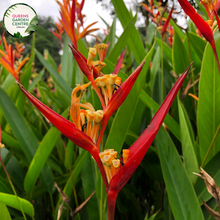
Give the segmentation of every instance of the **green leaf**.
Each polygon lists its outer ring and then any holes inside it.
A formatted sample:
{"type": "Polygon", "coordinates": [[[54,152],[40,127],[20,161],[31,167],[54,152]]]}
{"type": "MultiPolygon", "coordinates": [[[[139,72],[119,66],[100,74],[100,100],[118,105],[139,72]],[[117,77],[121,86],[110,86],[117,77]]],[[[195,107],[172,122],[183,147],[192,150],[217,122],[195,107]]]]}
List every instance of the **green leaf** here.
{"type": "Polygon", "coordinates": [[[42,78],[44,74],[45,70],[44,72],[44,68],[33,81],[30,85],[29,83],[28,90],[29,92],[32,91],[32,90],[42,78]]]}
{"type": "Polygon", "coordinates": [[[116,63],[117,59],[121,52],[125,47],[127,43],[128,37],[129,36],[131,32],[134,27],[137,17],[136,15],[135,17],[131,19],[129,23],[128,23],[124,29],[123,33],[122,34],[119,38],[113,49],[111,51],[108,57],[108,58],[112,63],[116,63]]]}
{"type": "Polygon", "coordinates": [[[71,96],[72,90],[71,88],[60,75],[58,71],[56,70],[58,69],[54,69],[54,68],[50,63],[46,61],[42,55],[36,50],[36,54],[38,58],[40,61],[50,73],[52,75],[55,82],[61,89],[67,93],[67,95],[71,96]]]}
{"type": "MultiPolygon", "coordinates": [[[[218,70],[216,62],[211,46],[207,44],[204,55],[202,63],[200,80],[199,89],[198,113],[198,119],[197,121],[198,125],[198,129],[200,148],[201,161],[203,162],[208,151],[210,145],[212,141],[218,127],[220,123],[220,113],[219,115],[220,109],[220,79],[218,70]]],[[[218,134],[213,145],[206,162],[212,158],[216,153],[220,151],[220,135],[218,134]]],[[[220,48],[220,37],[216,42],[216,48],[220,48]]]]}
{"type": "Polygon", "coordinates": [[[158,150],[163,174],[169,198],[169,200],[175,219],[181,220],[185,220],[204,219],[198,200],[192,185],[186,171],[184,167],[177,151],[171,139],[163,127],[162,126],[156,137],[158,145],[158,150]]]}
{"type": "Polygon", "coordinates": [[[192,173],[195,172],[199,172],[199,169],[197,160],[195,152],[194,140],[192,134],[192,130],[189,119],[186,112],[179,99],[178,100],[178,104],[179,116],[181,135],[181,140],[182,148],[184,163],[186,170],[192,183],[193,183],[196,178],[196,176],[192,173]]]}
{"type": "Polygon", "coordinates": [[[32,204],[28,201],[24,199],[17,197],[17,199],[15,195],[5,194],[7,193],[1,193],[0,191],[0,203],[2,203],[6,205],[16,209],[21,210],[20,208],[20,204],[24,212],[25,213],[33,217],[34,217],[34,208],[32,204]],[[19,199],[19,203],[18,201],[19,199]]]}
{"type": "MultiPolygon", "coordinates": [[[[72,173],[68,179],[63,190],[63,192],[69,197],[67,198],[71,198],[71,195],[73,191],[73,187],[72,183],[76,184],[77,180],[78,177],[80,173],[87,156],[88,152],[82,149],[82,153],[80,155],[77,159],[72,170],[72,173]]],[[[62,201],[62,198],[61,195],[57,204],[55,213],[57,214],[59,206],[60,205],[62,201]]]]}
{"type": "Polygon", "coordinates": [[[11,217],[7,208],[5,204],[1,203],[0,204],[1,216],[1,220],[11,220],[11,217]]]}
{"type": "Polygon", "coordinates": [[[180,74],[181,73],[189,66],[190,62],[189,55],[181,39],[177,33],[175,31],[174,38],[172,51],[173,65],[173,69],[176,74],[180,74]]]}
{"type": "MultiPolygon", "coordinates": [[[[20,113],[17,109],[14,104],[7,95],[1,87],[0,90],[0,105],[9,124],[15,136],[19,142],[21,147],[29,162],[31,162],[32,159],[37,149],[39,144],[37,139],[35,135],[31,129],[29,125],[25,119],[20,113]]],[[[53,185],[53,176],[51,170],[50,170],[48,165],[46,164],[43,169],[42,172],[41,179],[47,188],[48,191],[52,190],[51,185],[53,185]]]]}
{"type": "Polygon", "coordinates": [[[137,105],[138,101],[137,97],[139,97],[139,95],[143,86],[144,82],[152,55],[153,53],[154,44],[149,52],[146,56],[146,62],[132,89],[128,96],[122,105],[118,110],[115,117],[109,134],[106,142],[105,149],[111,149],[113,145],[114,146],[114,150],[120,152],[123,144],[125,140],[131,121],[137,105]]]}
{"type": "Polygon", "coordinates": [[[61,59],[61,64],[62,62],[61,69],[61,75],[64,79],[69,85],[72,85],[72,81],[75,76],[72,71],[73,69],[73,61],[74,59],[71,51],[68,44],[71,44],[71,42],[68,36],[66,35],[65,37],[63,49],[63,53],[61,59]]]}
{"type": "Polygon", "coordinates": [[[104,42],[105,43],[109,42],[110,40],[110,44],[108,49],[106,57],[107,56],[108,58],[108,54],[111,52],[115,45],[116,28],[116,16],[113,20],[112,24],[110,28],[110,32],[106,38],[104,42]]]}
{"type": "Polygon", "coordinates": [[[36,153],[30,165],[25,177],[24,182],[24,187],[26,192],[29,193],[32,191],[35,184],[39,176],[41,171],[47,160],[56,142],[59,137],[59,131],[54,127],[52,127],[47,133],[44,137],[41,143],[38,148],[36,153]]]}
{"type": "MultiPolygon", "coordinates": [[[[137,29],[134,27],[133,27],[130,35],[128,40],[128,44],[131,50],[134,55],[136,62],[139,63],[142,61],[145,56],[145,50],[141,39],[137,29]]],[[[128,23],[132,18],[132,16],[127,9],[123,0],[112,0],[113,5],[117,15],[121,23],[123,28],[125,28],[128,23]]]]}
{"type": "MultiPolygon", "coordinates": [[[[92,158],[90,154],[87,154],[87,157],[85,161],[83,166],[81,175],[82,177],[82,182],[84,193],[85,199],[88,198],[95,189],[96,187],[96,179],[94,166],[95,162],[92,158]]],[[[88,202],[86,205],[86,208],[88,212],[88,220],[99,219],[99,213],[97,210],[99,209],[98,203],[98,199],[96,195],[94,195],[88,202]],[[96,211],[94,211],[95,209],[96,211]]]]}
{"type": "MultiPolygon", "coordinates": [[[[166,44],[167,43],[163,41],[163,52],[166,57],[167,57],[168,61],[168,62],[172,63],[172,49],[166,44]]],[[[161,47],[161,39],[156,38],[156,43],[159,44],[157,45],[161,47]]]]}
{"type": "Polygon", "coordinates": [[[190,40],[190,44],[193,48],[200,60],[202,60],[206,43],[202,38],[195,34],[191,32],[188,32],[189,40],[190,40]]]}

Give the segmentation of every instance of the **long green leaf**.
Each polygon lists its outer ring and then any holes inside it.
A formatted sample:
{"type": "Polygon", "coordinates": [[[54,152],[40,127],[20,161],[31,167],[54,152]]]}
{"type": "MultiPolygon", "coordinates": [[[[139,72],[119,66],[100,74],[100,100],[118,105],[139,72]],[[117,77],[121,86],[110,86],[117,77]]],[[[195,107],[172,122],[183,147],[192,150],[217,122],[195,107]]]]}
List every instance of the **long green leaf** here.
{"type": "Polygon", "coordinates": [[[119,38],[117,42],[112,50],[109,55],[108,58],[111,62],[116,63],[117,59],[121,52],[125,47],[127,43],[128,37],[129,36],[131,32],[134,27],[135,23],[137,19],[137,16],[135,16],[135,17],[131,19],[129,23],[128,23],[124,29],[123,33],[122,34],[119,38]]]}
{"type": "Polygon", "coordinates": [[[175,32],[173,44],[172,53],[173,65],[173,69],[176,74],[179,74],[183,72],[188,66],[190,62],[189,55],[181,39],[177,33],[175,32]]]}
{"type": "Polygon", "coordinates": [[[177,151],[171,139],[163,127],[162,126],[156,137],[158,145],[158,150],[163,174],[169,198],[169,200],[175,219],[182,220],[193,220],[198,219],[203,220],[204,218],[196,195],[192,185],[186,171],[184,167],[177,151]]]}
{"type": "MultiPolygon", "coordinates": [[[[200,153],[202,163],[206,155],[209,147],[220,123],[220,113],[219,115],[220,109],[220,79],[218,70],[216,62],[211,46],[207,44],[204,55],[202,63],[200,80],[199,89],[198,115],[198,129],[200,146],[200,153]]],[[[220,151],[220,134],[218,134],[216,139],[210,152],[208,158],[206,162],[212,158],[216,153],[220,151]]],[[[216,42],[216,48],[220,48],[220,37],[216,42]]]]}
{"type": "Polygon", "coordinates": [[[32,191],[35,184],[39,176],[42,169],[45,164],[47,159],[53,148],[56,142],[59,137],[59,131],[54,127],[52,127],[47,133],[44,137],[30,165],[24,180],[24,187],[27,193],[29,193],[32,191]]]}
{"type": "Polygon", "coordinates": [[[36,54],[37,56],[40,61],[50,73],[53,77],[53,80],[54,78],[56,84],[64,91],[70,96],[72,92],[72,89],[71,88],[60,75],[58,71],[49,63],[45,60],[43,56],[36,50],[36,54]]]}
{"type": "MultiPolygon", "coordinates": [[[[82,184],[83,186],[85,199],[88,198],[95,189],[96,187],[96,179],[94,167],[94,161],[88,153],[85,161],[83,166],[81,175],[82,177],[82,184]]],[[[98,199],[96,195],[94,195],[89,201],[86,205],[86,208],[88,212],[88,220],[99,219],[100,219],[99,216],[98,207],[99,209],[98,203],[98,199]],[[95,209],[96,211],[94,211],[95,209]]]]}
{"type": "Polygon", "coordinates": [[[181,103],[179,99],[178,100],[178,104],[179,116],[181,135],[181,139],[182,149],[185,167],[192,183],[193,183],[196,177],[193,173],[194,172],[198,172],[199,170],[198,164],[195,152],[194,141],[194,140],[190,134],[191,132],[192,134],[192,129],[188,118],[184,108],[181,103]]]}
{"type": "Polygon", "coordinates": [[[5,194],[7,193],[1,193],[0,191],[0,203],[2,203],[9,206],[14,208],[20,210],[20,206],[19,204],[20,203],[24,212],[29,215],[33,217],[34,217],[34,209],[32,204],[28,201],[24,199],[17,197],[17,199],[15,195],[5,194]],[[19,203],[18,204],[18,199],[19,201],[19,203]]]}
{"type": "MultiPolygon", "coordinates": [[[[141,39],[137,29],[134,26],[133,28],[130,35],[128,40],[128,44],[130,48],[134,55],[135,59],[137,63],[140,63],[145,56],[145,50],[141,39]]],[[[125,28],[128,23],[132,18],[132,16],[127,9],[123,0],[112,0],[113,5],[117,15],[121,23],[123,28],[125,28]]]]}
{"type": "Polygon", "coordinates": [[[202,38],[195,34],[191,32],[188,32],[190,43],[190,44],[193,48],[200,60],[202,60],[206,43],[202,38]]]}
{"type": "MultiPolygon", "coordinates": [[[[1,87],[0,90],[0,105],[9,124],[14,134],[19,142],[21,147],[29,162],[31,162],[32,159],[37,149],[39,144],[37,139],[35,135],[31,129],[29,125],[25,119],[20,113],[17,109],[14,104],[7,95],[1,87]]],[[[51,170],[50,170],[48,165],[46,164],[43,169],[42,172],[41,179],[47,188],[48,192],[52,190],[51,186],[53,183],[53,176],[51,170]]]]}
{"type": "Polygon", "coordinates": [[[0,203],[1,217],[2,220],[11,220],[11,217],[7,208],[5,204],[1,203],[0,203]]]}

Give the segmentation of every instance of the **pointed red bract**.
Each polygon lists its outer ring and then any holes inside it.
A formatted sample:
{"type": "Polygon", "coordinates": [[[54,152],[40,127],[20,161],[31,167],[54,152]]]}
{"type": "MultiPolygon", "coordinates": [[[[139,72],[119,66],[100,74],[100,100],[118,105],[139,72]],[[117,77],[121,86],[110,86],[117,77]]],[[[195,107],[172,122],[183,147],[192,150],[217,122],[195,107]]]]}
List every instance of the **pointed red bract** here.
{"type": "Polygon", "coordinates": [[[126,98],[134,84],[138,76],[142,69],[142,68],[146,61],[143,61],[136,69],[126,80],[127,81],[123,82],[116,92],[114,94],[110,100],[106,108],[105,113],[102,120],[102,124],[97,142],[97,146],[99,146],[107,124],[110,117],[113,113],[114,112],[119,108],[126,98]]]}
{"type": "Polygon", "coordinates": [[[214,13],[216,17],[217,22],[219,30],[220,33],[220,21],[217,13],[215,9],[213,9],[214,13]]]}
{"type": "Polygon", "coordinates": [[[210,27],[209,26],[195,10],[190,3],[186,0],[178,0],[179,3],[185,12],[191,19],[193,22],[197,27],[201,33],[206,39],[211,45],[212,40],[213,42],[214,40],[214,39],[212,31],[210,27]]]}
{"type": "Polygon", "coordinates": [[[121,67],[123,61],[124,55],[126,50],[124,50],[121,54],[119,59],[117,63],[113,72],[111,73],[117,75],[121,67]]]}
{"type": "Polygon", "coordinates": [[[73,46],[69,45],[70,49],[71,49],[74,56],[80,68],[84,74],[85,74],[89,81],[92,81],[93,77],[93,75],[90,68],[87,64],[84,56],[81,55],[74,45],[73,46]]]}
{"type": "Polygon", "coordinates": [[[171,18],[174,6],[173,6],[170,11],[167,19],[162,28],[161,33],[162,37],[163,39],[163,37],[166,32],[167,27],[171,18]]]}
{"type": "Polygon", "coordinates": [[[78,51],[74,45],[72,46],[69,45],[69,47],[70,47],[75,58],[79,66],[82,71],[86,76],[91,83],[94,89],[99,97],[100,101],[102,105],[103,111],[106,107],[105,104],[100,92],[95,83],[93,76],[93,74],[90,68],[87,64],[86,58],[78,51]]]}
{"type": "Polygon", "coordinates": [[[186,0],[178,0],[179,3],[185,12],[191,19],[201,33],[210,44],[212,47],[214,53],[220,75],[220,65],[216,49],[215,44],[213,33],[210,27],[209,26],[195,10],[190,3],[186,0]]]}
{"type": "Polygon", "coordinates": [[[41,112],[52,124],[56,127],[67,137],[76,144],[86,150],[90,152],[90,153],[96,148],[95,145],[91,139],[91,138],[81,131],[76,128],[74,124],[55,112],[37,99],[32,95],[19,83],[18,84],[19,86],[22,91],[25,95],[41,112]]]}
{"type": "Polygon", "coordinates": [[[168,111],[171,106],[173,101],[177,94],[185,78],[192,63],[190,65],[182,75],[177,81],[172,88],[164,101],[152,120],[149,126],[129,149],[129,157],[125,165],[114,175],[109,184],[109,191],[113,190],[115,193],[120,191],[122,188],[127,182],[131,177],[141,162],[146,153],[150,146],[156,136],[156,135],[159,130],[168,111]]]}

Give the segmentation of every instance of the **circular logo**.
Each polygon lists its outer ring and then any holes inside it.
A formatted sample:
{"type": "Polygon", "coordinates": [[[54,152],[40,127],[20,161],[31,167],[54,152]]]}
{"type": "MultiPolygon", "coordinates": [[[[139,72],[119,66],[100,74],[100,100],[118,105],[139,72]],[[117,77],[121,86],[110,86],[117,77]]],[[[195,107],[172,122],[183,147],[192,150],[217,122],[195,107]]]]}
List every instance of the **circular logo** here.
{"type": "Polygon", "coordinates": [[[17,38],[21,38],[26,37],[33,33],[36,29],[38,24],[38,18],[36,13],[34,9],[28,5],[23,3],[18,3],[9,7],[6,11],[3,17],[3,22],[5,27],[9,34],[17,38]]]}

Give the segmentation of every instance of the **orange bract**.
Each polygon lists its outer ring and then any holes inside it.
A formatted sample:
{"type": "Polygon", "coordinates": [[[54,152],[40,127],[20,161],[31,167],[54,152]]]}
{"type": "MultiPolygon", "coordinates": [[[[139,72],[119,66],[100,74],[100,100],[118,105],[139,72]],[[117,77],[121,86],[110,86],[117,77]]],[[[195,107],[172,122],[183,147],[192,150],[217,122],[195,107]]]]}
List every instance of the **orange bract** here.
{"type": "Polygon", "coordinates": [[[60,7],[60,14],[61,18],[58,18],[60,23],[65,31],[69,37],[73,45],[77,48],[77,41],[82,38],[86,36],[99,29],[99,28],[88,29],[92,26],[98,22],[94,22],[84,28],[83,25],[83,18],[86,16],[81,13],[85,1],[83,0],[80,5],[76,0],[72,0],[72,5],[69,0],[63,0],[63,4],[57,0],[56,1],[60,7]],[[83,28],[83,30],[80,34],[80,28],[83,28]]]}
{"type": "MultiPolygon", "coordinates": [[[[18,82],[19,80],[19,74],[20,70],[27,61],[30,58],[26,58],[19,63],[16,70],[15,69],[14,64],[16,51],[14,50],[13,49],[11,44],[8,45],[4,36],[3,40],[4,42],[5,52],[1,50],[0,51],[1,59],[0,57],[0,62],[8,71],[18,82]]],[[[19,57],[21,56],[20,54],[23,50],[23,48],[20,48],[24,45],[22,44],[18,44],[17,42],[16,47],[18,55],[19,53],[19,57]]]]}

